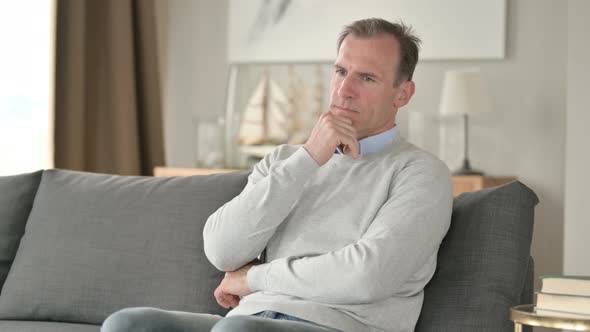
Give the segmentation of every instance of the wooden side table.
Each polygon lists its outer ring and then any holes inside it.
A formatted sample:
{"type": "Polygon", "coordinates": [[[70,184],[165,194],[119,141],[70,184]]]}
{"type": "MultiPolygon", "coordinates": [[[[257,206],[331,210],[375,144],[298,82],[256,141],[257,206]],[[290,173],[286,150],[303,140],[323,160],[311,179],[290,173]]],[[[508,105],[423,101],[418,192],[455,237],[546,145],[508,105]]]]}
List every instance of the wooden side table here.
{"type": "Polygon", "coordinates": [[[468,192],[480,190],[486,188],[497,186],[516,180],[516,177],[497,177],[487,176],[471,175],[467,176],[457,175],[453,177],[453,191],[454,197],[464,192],[468,192]]]}
{"type": "Polygon", "coordinates": [[[590,319],[585,319],[569,318],[548,316],[538,315],[536,312],[536,308],[534,304],[529,304],[523,305],[516,306],[510,309],[510,319],[514,322],[515,328],[514,332],[522,332],[522,325],[545,327],[580,331],[590,331],[590,319]]]}

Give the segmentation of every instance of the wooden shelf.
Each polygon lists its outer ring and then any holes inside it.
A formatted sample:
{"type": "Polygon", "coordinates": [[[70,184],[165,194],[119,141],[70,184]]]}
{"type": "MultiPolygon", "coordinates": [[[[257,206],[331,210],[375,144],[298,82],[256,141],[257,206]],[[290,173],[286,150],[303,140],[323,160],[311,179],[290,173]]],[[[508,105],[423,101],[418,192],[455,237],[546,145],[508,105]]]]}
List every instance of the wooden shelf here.
{"type": "MultiPolygon", "coordinates": [[[[470,176],[453,176],[453,184],[454,190],[453,194],[456,196],[464,192],[468,192],[475,191],[504,184],[516,180],[515,177],[470,176]]],[[[205,175],[238,171],[241,169],[217,169],[195,168],[182,168],[160,167],[154,167],[154,175],[163,177],[178,176],[205,175]]]]}
{"type": "Polygon", "coordinates": [[[154,167],[154,176],[163,177],[182,176],[203,175],[207,175],[221,173],[226,173],[235,171],[239,171],[239,169],[217,169],[195,168],[183,168],[161,167],[154,167]]]}
{"type": "Polygon", "coordinates": [[[480,190],[486,188],[497,186],[516,180],[516,177],[510,177],[506,176],[502,177],[482,176],[476,175],[462,176],[456,175],[458,176],[453,176],[453,181],[454,195],[456,196],[464,192],[468,192],[480,190]]]}

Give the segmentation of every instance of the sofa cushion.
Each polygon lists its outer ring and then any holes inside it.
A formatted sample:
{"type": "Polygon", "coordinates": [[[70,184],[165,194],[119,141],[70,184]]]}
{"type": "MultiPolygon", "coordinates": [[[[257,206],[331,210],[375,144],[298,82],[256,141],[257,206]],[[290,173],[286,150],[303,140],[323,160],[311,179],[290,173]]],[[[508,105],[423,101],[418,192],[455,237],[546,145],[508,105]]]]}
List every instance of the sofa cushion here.
{"type": "Polygon", "coordinates": [[[0,288],[2,287],[17,251],[19,243],[25,229],[25,225],[33,204],[33,200],[37,191],[41,179],[42,171],[37,172],[11,176],[0,176],[0,288]]]}
{"type": "Polygon", "coordinates": [[[534,217],[534,207],[539,202],[534,192],[518,181],[501,186],[470,193],[465,193],[455,198],[450,228],[440,247],[435,275],[426,287],[422,311],[415,331],[513,331],[513,325],[509,318],[509,308],[520,303],[521,296],[527,276],[534,217]]]}
{"type": "Polygon", "coordinates": [[[69,323],[49,322],[25,321],[0,321],[0,331],[7,332],[100,332],[100,325],[76,324],[69,323]]]}
{"type": "Polygon", "coordinates": [[[203,252],[202,229],[208,216],[240,192],[247,181],[247,173],[235,173],[205,176],[162,178],[108,175],[59,170],[49,170],[44,172],[20,246],[0,297],[0,319],[29,320],[54,320],[67,322],[99,324],[111,313],[125,307],[152,306],[164,309],[217,314],[223,315],[227,311],[215,303],[213,291],[224,276],[208,262],[203,252]]]}

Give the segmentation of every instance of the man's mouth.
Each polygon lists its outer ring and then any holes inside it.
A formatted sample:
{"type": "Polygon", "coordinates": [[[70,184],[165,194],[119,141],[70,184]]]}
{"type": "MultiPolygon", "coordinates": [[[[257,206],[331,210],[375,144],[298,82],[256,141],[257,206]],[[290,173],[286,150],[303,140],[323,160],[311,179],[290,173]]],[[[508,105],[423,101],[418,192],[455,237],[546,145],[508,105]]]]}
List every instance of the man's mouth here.
{"type": "Polygon", "coordinates": [[[352,112],[356,113],[356,111],[348,108],[335,105],[331,105],[331,106],[333,109],[337,109],[343,111],[352,112]]]}

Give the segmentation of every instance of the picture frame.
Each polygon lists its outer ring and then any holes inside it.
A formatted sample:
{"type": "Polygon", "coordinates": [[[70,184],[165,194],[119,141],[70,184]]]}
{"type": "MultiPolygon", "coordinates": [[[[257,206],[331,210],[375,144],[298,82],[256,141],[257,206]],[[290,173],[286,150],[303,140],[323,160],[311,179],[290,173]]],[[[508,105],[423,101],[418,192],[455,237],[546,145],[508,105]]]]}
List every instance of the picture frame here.
{"type": "Polygon", "coordinates": [[[337,36],[344,26],[355,20],[370,17],[379,17],[396,22],[402,20],[413,27],[422,42],[421,60],[488,59],[501,59],[505,57],[506,32],[506,0],[473,1],[469,0],[364,0],[361,4],[357,1],[337,0],[314,1],[310,0],[229,0],[228,59],[230,63],[280,63],[331,62],[335,58],[337,36]]]}

